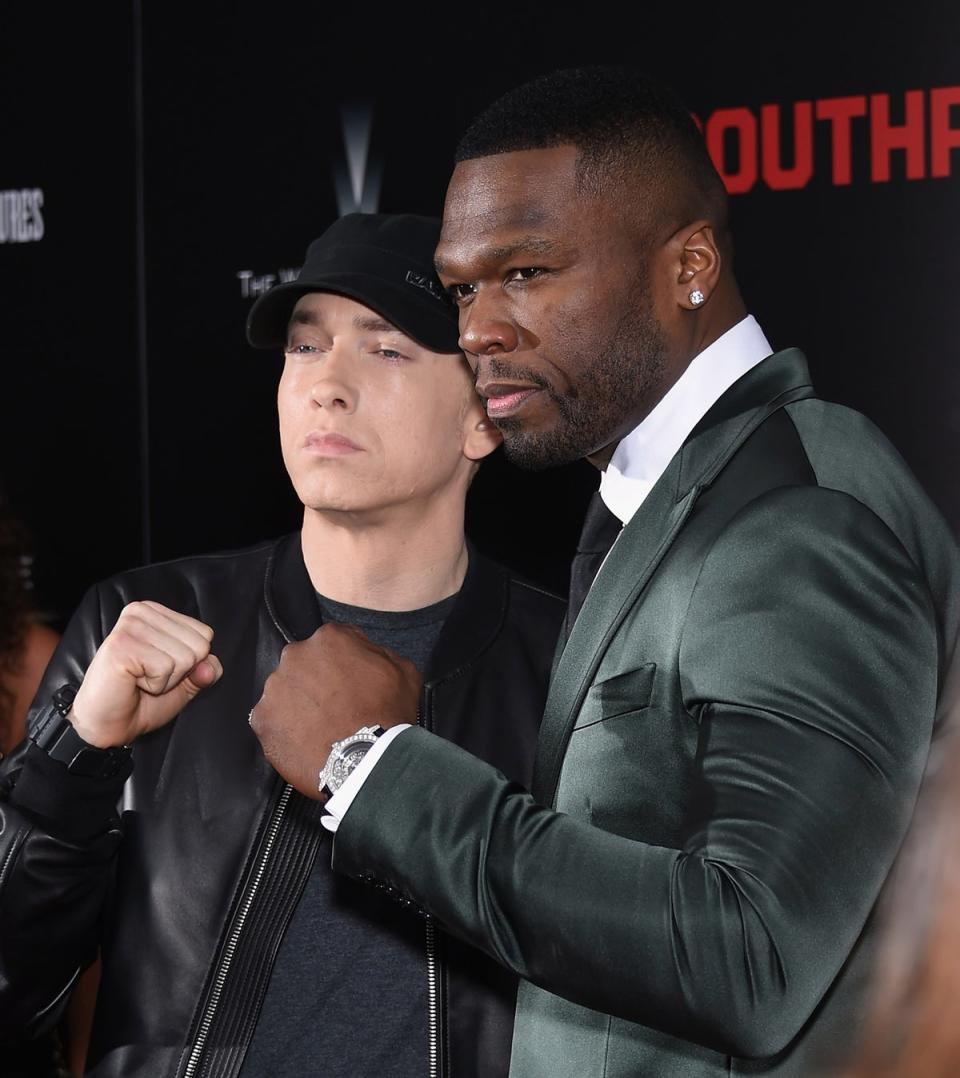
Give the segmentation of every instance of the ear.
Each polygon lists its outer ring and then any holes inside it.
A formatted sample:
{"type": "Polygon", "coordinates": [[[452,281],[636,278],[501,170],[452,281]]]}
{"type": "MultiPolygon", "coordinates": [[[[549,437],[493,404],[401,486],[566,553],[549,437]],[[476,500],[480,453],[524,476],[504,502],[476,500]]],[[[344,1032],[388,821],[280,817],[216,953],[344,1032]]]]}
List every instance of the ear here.
{"type": "Polygon", "coordinates": [[[679,230],[671,240],[671,247],[675,253],[675,298],[678,306],[686,310],[697,310],[706,306],[718,286],[722,265],[722,260],[712,225],[705,221],[697,221],[679,230]]]}
{"type": "Polygon", "coordinates": [[[493,452],[502,443],[502,434],[492,421],[487,417],[482,400],[478,397],[471,404],[464,418],[464,440],[463,453],[468,460],[479,462],[493,452]]]}

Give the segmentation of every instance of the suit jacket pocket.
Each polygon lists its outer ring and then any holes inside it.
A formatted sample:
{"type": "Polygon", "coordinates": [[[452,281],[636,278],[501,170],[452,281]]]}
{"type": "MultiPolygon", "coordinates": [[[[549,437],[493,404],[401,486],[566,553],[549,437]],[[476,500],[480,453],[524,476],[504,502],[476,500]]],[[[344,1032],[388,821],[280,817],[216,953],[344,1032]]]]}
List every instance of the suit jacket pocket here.
{"type": "Polygon", "coordinates": [[[574,727],[575,730],[631,713],[643,710],[651,705],[656,668],[656,663],[647,663],[639,667],[618,673],[591,686],[584,701],[574,727]]]}

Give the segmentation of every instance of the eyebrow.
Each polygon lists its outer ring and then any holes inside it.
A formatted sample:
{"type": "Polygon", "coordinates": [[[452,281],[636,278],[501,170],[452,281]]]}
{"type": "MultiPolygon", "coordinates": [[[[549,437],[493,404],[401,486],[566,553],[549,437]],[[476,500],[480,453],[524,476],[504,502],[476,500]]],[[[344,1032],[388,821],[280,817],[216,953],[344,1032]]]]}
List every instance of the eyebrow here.
{"type": "Polygon", "coordinates": [[[289,324],[306,325],[311,325],[316,324],[319,320],[315,313],[307,309],[295,310],[290,314],[289,324]]]}
{"type": "Polygon", "coordinates": [[[403,333],[394,324],[382,318],[372,315],[364,315],[358,314],[352,319],[353,327],[361,331],[380,333],[384,332],[403,333]]]}
{"type": "MultiPolygon", "coordinates": [[[[520,254],[547,255],[554,255],[564,250],[563,245],[547,238],[530,235],[521,238],[510,244],[482,249],[480,255],[485,261],[503,262],[511,259],[520,254]]],[[[442,258],[435,258],[435,266],[438,273],[443,272],[446,267],[442,258]]]]}

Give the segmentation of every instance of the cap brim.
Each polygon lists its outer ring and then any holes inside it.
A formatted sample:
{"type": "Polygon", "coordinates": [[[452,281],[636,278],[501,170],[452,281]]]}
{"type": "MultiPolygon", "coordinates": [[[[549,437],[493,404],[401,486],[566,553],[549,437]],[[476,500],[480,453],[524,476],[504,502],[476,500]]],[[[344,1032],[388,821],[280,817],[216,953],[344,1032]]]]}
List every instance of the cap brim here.
{"type": "Polygon", "coordinates": [[[299,297],[312,292],[328,292],[346,296],[374,310],[417,343],[431,351],[443,353],[460,352],[456,308],[444,309],[440,300],[428,292],[421,298],[410,285],[399,285],[364,273],[340,273],[316,277],[308,281],[299,280],[278,285],[257,299],[249,311],[246,326],[247,341],[255,348],[273,348],[286,346],[288,323],[299,297]]]}

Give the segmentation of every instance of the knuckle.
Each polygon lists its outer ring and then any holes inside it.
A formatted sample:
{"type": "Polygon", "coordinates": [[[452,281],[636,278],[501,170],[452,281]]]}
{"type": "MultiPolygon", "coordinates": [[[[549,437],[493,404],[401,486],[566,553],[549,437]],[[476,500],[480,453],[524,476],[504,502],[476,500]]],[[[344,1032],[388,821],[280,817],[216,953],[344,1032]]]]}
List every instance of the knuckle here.
{"type": "Polygon", "coordinates": [[[119,616],[110,635],[112,636],[117,635],[125,631],[132,625],[142,620],[143,612],[139,603],[131,603],[124,607],[119,616]]]}
{"type": "Polygon", "coordinates": [[[191,665],[195,665],[205,659],[210,653],[209,641],[202,642],[204,643],[192,642],[187,648],[188,656],[192,661],[191,665]]]}
{"type": "Polygon", "coordinates": [[[99,650],[114,650],[124,647],[134,639],[127,623],[122,622],[118,622],[102,643],[99,650]]]}
{"type": "Polygon", "coordinates": [[[214,631],[211,626],[200,619],[184,614],[178,616],[183,619],[184,625],[209,643],[214,638],[214,631]]]}
{"type": "Polygon", "coordinates": [[[161,652],[156,652],[149,656],[147,660],[144,664],[146,675],[152,678],[168,678],[176,672],[177,666],[175,659],[167,653],[161,652]]]}

